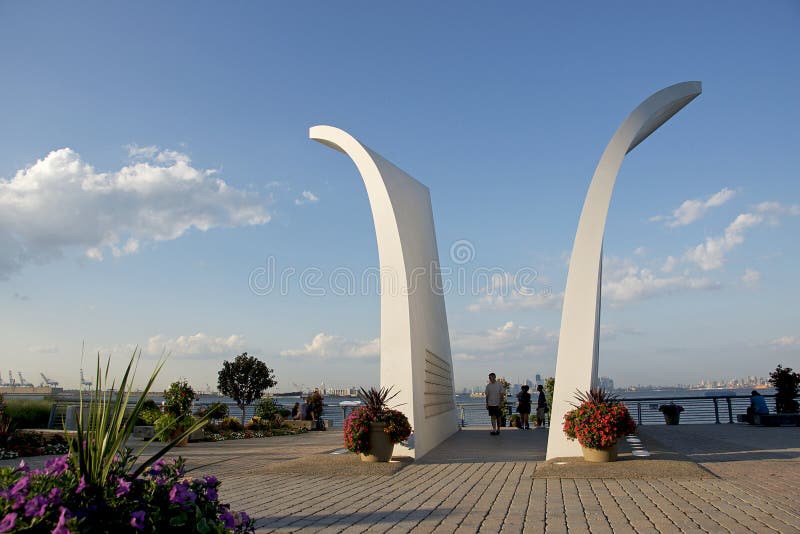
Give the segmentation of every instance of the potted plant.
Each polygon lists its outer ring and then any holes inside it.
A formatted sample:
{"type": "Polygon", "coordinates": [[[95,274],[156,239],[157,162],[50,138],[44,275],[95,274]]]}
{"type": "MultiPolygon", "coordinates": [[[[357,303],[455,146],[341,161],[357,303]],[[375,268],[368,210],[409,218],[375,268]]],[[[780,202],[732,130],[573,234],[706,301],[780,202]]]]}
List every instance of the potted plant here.
{"type": "Polygon", "coordinates": [[[680,413],[684,411],[683,407],[674,403],[675,402],[671,402],[667,404],[663,404],[659,406],[659,411],[663,413],[665,421],[667,425],[675,425],[679,424],[680,413]]]}
{"type": "Polygon", "coordinates": [[[378,390],[371,388],[367,391],[362,387],[359,397],[364,404],[353,410],[344,423],[344,442],[347,449],[360,455],[362,461],[371,462],[387,462],[391,459],[394,445],[408,439],[412,430],[407,417],[401,412],[388,407],[387,402],[395,397],[397,393],[390,396],[391,387],[378,390]]]}
{"type": "MultiPolygon", "coordinates": [[[[172,383],[168,389],[164,391],[164,414],[155,421],[155,433],[160,436],[162,441],[170,441],[183,434],[186,429],[192,427],[196,421],[191,414],[192,403],[198,398],[193,389],[186,380],[181,380],[172,383]]],[[[186,435],[182,440],[178,442],[177,446],[185,446],[188,442],[190,435],[186,435]]]]}
{"type": "Polygon", "coordinates": [[[576,398],[579,402],[574,409],[565,414],[563,430],[569,439],[577,439],[582,447],[584,459],[591,462],[606,462],[616,460],[618,440],[634,431],[636,426],[625,405],[620,402],[617,397],[600,388],[592,388],[588,392],[576,394],[576,398]]]}

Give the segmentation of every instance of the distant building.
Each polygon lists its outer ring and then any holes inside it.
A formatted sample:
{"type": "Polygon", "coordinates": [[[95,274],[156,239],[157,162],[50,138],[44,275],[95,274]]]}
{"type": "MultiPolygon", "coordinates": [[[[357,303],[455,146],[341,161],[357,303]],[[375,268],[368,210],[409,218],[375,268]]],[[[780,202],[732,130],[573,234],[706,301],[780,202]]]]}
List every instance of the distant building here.
{"type": "Polygon", "coordinates": [[[542,383],[542,379],[541,375],[537,373],[535,376],[535,380],[537,384],[541,384],[542,383]]]}
{"type": "Polygon", "coordinates": [[[614,391],[614,382],[612,378],[606,377],[600,377],[598,380],[598,387],[608,391],[614,391]]]}

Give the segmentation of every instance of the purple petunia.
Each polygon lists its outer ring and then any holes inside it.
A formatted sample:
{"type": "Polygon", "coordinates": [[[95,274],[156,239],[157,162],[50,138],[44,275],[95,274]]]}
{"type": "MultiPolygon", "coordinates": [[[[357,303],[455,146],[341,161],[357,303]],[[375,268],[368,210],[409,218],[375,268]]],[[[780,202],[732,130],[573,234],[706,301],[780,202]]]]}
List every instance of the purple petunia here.
{"type": "Polygon", "coordinates": [[[85,476],[81,476],[79,482],[79,483],[76,489],[76,493],[79,494],[85,489],[88,485],[85,480],[85,476]]]}
{"type": "Polygon", "coordinates": [[[126,481],[122,479],[119,479],[117,488],[115,494],[118,498],[119,497],[126,494],[130,491],[131,487],[131,482],[126,481]]]}
{"type": "Polygon", "coordinates": [[[66,523],[68,519],[70,519],[71,515],[67,509],[63,507],[60,507],[60,516],[57,524],[55,528],[53,529],[52,534],[70,534],[70,530],[67,528],[66,523]]]}
{"type": "Polygon", "coordinates": [[[169,494],[170,503],[175,504],[182,504],[188,501],[194,502],[196,499],[196,494],[188,489],[186,481],[174,485],[170,491],[169,494]]]}
{"type": "Polygon", "coordinates": [[[224,524],[225,528],[235,528],[235,520],[232,514],[228,510],[225,510],[220,514],[219,518],[224,524]]]}
{"type": "Polygon", "coordinates": [[[25,504],[25,516],[30,517],[40,517],[44,515],[50,502],[44,495],[39,495],[34,497],[25,504]]]}
{"type": "Polygon", "coordinates": [[[138,530],[144,530],[144,525],[145,511],[140,510],[132,513],[131,515],[131,519],[130,523],[132,527],[138,530]]]}
{"type": "Polygon", "coordinates": [[[30,469],[24,460],[21,460],[19,465],[16,470],[16,471],[21,472],[28,472],[31,470],[30,469]]]}
{"type": "Polygon", "coordinates": [[[29,489],[30,483],[30,476],[24,476],[11,487],[10,492],[10,497],[15,497],[21,495],[27,495],[29,489]]]}
{"type": "Polygon", "coordinates": [[[218,485],[218,479],[211,475],[209,475],[204,477],[206,482],[209,486],[214,486],[218,485]]]}
{"type": "Polygon", "coordinates": [[[206,496],[209,501],[216,501],[218,498],[218,494],[216,490],[212,488],[209,488],[206,492],[206,496]]]}
{"type": "Polygon", "coordinates": [[[54,476],[59,476],[68,470],[68,456],[62,456],[60,457],[54,458],[46,461],[45,466],[44,473],[54,476]]]}
{"type": "Polygon", "coordinates": [[[8,532],[15,528],[16,522],[17,514],[13,512],[6,514],[4,518],[0,522],[0,532],[8,532]]]}

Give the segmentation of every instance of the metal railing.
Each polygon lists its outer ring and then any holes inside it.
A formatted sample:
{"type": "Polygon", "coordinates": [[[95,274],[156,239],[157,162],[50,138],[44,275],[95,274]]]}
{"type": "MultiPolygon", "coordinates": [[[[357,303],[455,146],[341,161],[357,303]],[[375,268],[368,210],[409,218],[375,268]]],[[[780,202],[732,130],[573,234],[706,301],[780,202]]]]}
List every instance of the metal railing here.
{"type": "MultiPolygon", "coordinates": [[[[637,425],[665,424],[663,415],[658,409],[660,405],[672,402],[683,406],[684,410],[680,416],[680,422],[689,424],[728,423],[736,423],[736,414],[745,414],[750,402],[750,395],[722,395],[718,396],[702,396],[680,397],[660,396],[637,398],[624,398],[620,399],[628,408],[637,425]]],[[[483,402],[468,403],[458,402],[457,407],[460,427],[475,426],[491,426],[488,413],[483,402]]],[[[331,420],[331,426],[341,428],[346,417],[354,407],[332,403],[323,405],[322,419],[331,420]]],[[[77,405],[78,399],[62,399],[54,402],[51,408],[49,428],[62,428],[67,405],[77,405]]],[[[774,394],[763,394],[771,413],[776,413],[774,394]]],[[[233,403],[227,403],[230,411],[230,416],[241,418],[241,410],[233,403]]],[[[247,421],[255,414],[255,405],[246,407],[245,415],[247,421]]],[[[516,404],[508,402],[508,412],[511,416],[516,413],[516,404]]],[[[196,403],[195,407],[211,405],[211,402],[196,403]]],[[[293,404],[281,404],[282,408],[291,409],[293,404]]],[[[535,406],[531,415],[535,420],[535,406]]]]}
{"type": "MultiPolygon", "coordinates": [[[[637,425],[665,424],[664,416],[659,410],[659,406],[673,402],[683,407],[684,411],[680,415],[680,422],[688,424],[736,423],[736,415],[745,414],[750,404],[750,395],[721,395],[717,396],[696,396],[682,397],[660,396],[637,398],[619,398],[627,406],[637,425]]],[[[490,426],[490,420],[484,403],[457,403],[460,427],[475,426],[490,426]]],[[[771,413],[776,413],[775,394],[765,394],[763,396],[771,413]]],[[[508,413],[514,415],[516,407],[514,403],[508,403],[508,413]]],[[[535,419],[535,407],[531,416],[535,419]]]]}
{"type": "MultiPolygon", "coordinates": [[[[680,423],[693,424],[726,423],[731,424],[736,422],[736,415],[745,414],[750,404],[750,395],[721,395],[717,396],[667,397],[648,397],[632,399],[621,398],[638,425],[659,424],[665,424],[664,417],[659,410],[660,406],[672,402],[683,407],[684,411],[680,415],[680,423]]],[[[765,394],[763,396],[771,413],[775,413],[775,395],[765,394]]]]}

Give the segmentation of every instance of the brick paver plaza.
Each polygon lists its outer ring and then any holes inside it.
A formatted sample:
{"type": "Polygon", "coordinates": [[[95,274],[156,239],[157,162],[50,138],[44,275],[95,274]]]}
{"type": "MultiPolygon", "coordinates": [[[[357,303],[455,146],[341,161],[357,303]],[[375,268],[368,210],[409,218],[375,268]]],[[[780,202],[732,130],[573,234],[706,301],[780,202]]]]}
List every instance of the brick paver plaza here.
{"type": "Polygon", "coordinates": [[[328,467],[322,454],[341,447],[340,432],[315,432],[300,436],[192,446],[181,451],[191,464],[221,476],[223,498],[257,518],[259,532],[555,532],[800,532],[800,427],[767,428],[737,425],[642,426],[639,436],[652,459],[633,458],[627,445],[621,448],[621,461],[603,466],[584,464],[562,466],[570,471],[558,475],[559,464],[543,462],[547,431],[506,430],[497,438],[480,429],[462,431],[420,461],[388,474],[360,474],[358,465],[342,470],[328,467]],[[226,451],[216,460],[201,453],[205,448],[226,451]],[[274,467],[282,461],[291,468],[274,467]]]}
{"type": "Polygon", "coordinates": [[[341,432],[312,432],[302,435],[213,443],[195,443],[175,451],[186,458],[191,474],[214,474],[222,480],[221,497],[235,509],[244,510],[257,519],[257,532],[635,532],[800,532],[800,427],[772,428],[722,424],[712,425],[646,426],[638,430],[643,447],[652,454],[649,458],[634,457],[627,441],[621,448],[620,462],[599,465],[580,462],[544,462],[547,431],[506,429],[496,438],[483,429],[463,430],[418,462],[397,462],[379,465],[362,463],[350,454],[329,454],[343,446],[341,432]]]}

